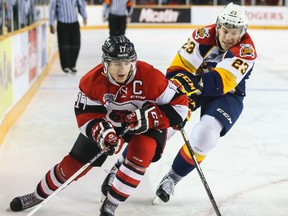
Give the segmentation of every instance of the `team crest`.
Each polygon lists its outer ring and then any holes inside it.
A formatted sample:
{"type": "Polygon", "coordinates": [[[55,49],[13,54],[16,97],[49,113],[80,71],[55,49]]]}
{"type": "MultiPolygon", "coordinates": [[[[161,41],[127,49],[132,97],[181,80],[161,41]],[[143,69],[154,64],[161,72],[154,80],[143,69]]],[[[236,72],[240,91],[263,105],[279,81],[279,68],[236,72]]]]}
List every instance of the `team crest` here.
{"type": "Polygon", "coordinates": [[[122,98],[126,98],[127,92],[128,92],[128,88],[126,86],[122,86],[120,89],[120,97],[122,98]]]}
{"type": "Polygon", "coordinates": [[[211,28],[200,28],[202,29],[197,29],[195,39],[200,39],[198,38],[203,39],[206,37],[208,37],[206,38],[210,37],[209,33],[209,29],[211,28]]]}
{"type": "Polygon", "coordinates": [[[240,56],[243,57],[250,56],[254,58],[255,56],[255,51],[251,44],[240,44],[241,48],[240,49],[240,56]]]}
{"type": "Polygon", "coordinates": [[[113,101],[115,101],[115,95],[110,93],[106,93],[105,95],[104,93],[103,99],[105,102],[105,103],[113,101]]]}

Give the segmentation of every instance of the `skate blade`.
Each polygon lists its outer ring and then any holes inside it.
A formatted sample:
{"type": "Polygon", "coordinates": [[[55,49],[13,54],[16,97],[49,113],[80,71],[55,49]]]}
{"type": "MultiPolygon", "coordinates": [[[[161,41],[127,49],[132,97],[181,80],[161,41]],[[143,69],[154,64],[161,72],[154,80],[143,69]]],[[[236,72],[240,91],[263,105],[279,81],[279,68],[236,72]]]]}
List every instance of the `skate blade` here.
{"type": "Polygon", "coordinates": [[[155,205],[161,204],[164,203],[158,196],[155,196],[152,200],[152,204],[155,205]]]}
{"type": "Polygon", "coordinates": [[[9,206],[6,210],[6,212],[13,212],[9,206]]]}

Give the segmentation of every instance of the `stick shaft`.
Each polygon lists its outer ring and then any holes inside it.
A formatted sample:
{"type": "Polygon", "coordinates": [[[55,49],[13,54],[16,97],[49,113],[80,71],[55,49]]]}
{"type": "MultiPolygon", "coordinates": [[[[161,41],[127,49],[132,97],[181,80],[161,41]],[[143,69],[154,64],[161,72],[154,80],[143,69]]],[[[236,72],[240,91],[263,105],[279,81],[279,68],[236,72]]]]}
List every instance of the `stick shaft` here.
{"type": "Polygon", "coordinates": [[[104,150],[101,151],[101,152],[97,154],[94,158],[84,165],[75,173],[56,190],[51,194],[37,206],[26,216],[31,216],[33,215],[41,208],[51,199],[56,195],[62,190],[76,178],[84,171],[96,160],[104,153],[104,150]]]}
{"type": "Polygon", "coordinates": [[[211,203],[217,216],[221,216],[221,214],[215,200],[207,182],[207,181],[199,164],[196,158],[193,150],[190,143],[186,133],[183,127],[182,129],[181,127],[180,131],[188,149],[192,159],[194,163],[201,180],[207,193],[211,203]]]}
{"type": "MultiPolygon", "coordinates": [[[[29,213],[27,216],[31,216],[33,215],[40,209],[51,199],[56,195],[68,185],[73,181],[84,171],[95,161],[104,153],[109,149],[107,148],[108,149],[104,149],[101,151],[92,159],[87,163],[84,165],[75,173],[67,180],[56,190],[51,194],[37,206],[30,212],[29,213]]],[[[130,129],[130,127],[128,126],[120,133],[119,137],[121,137],[125,135],[130,129]]]]}

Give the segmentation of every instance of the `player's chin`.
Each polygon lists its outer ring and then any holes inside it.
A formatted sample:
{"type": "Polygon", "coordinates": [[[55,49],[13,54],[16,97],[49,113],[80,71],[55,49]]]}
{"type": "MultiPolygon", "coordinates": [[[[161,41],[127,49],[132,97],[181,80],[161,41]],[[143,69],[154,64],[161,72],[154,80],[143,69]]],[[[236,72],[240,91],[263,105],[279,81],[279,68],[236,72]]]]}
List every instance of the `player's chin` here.
{"type": "Polygon", "coordinates": [[[223,42],[222,47],[224,50],[228,50],[235,44],[231,43],[227,43],[223,42]]]}
{"type": "Polygon", "coordinates": [[[122,75],[124,76],[120,75],[118,75],[117,78],[116,82],[117,81],[119,83],[124,83],[126,80],[127,76],[122,75]]]}

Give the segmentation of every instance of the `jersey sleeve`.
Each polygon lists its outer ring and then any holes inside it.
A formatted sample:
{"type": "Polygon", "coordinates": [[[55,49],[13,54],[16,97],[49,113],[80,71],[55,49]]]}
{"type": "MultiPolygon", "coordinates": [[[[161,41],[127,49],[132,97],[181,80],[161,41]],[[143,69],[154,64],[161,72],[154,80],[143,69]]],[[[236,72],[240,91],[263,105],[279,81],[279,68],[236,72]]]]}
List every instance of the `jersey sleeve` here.
{"type": "Polygon", "coordinates": [[[237,87],[244,77],[248,77],[253,69],[257,55],[254,44],[248,33],[244,35],[239,43],[238,43],[229,50],[225,52],[219,50],[215,41],[216,35],[215,25],[211,25],[200,29],[196,29],[188,39],[186,43],[180,48],[170,66],[168,67],[166,77],[170,78],[176,75],[177,73],[185,71],[194,75],[201,76],[203,87],[202,96],[217,96],[225,94],[228,92],[235,92],[237,87]],[[214,69],[207,72],[199,74],[199,68],[205,60],[207,63],[212,56],[215,61],[216,59],[214,69]]]}
{"type": "Polygon", "coordinates": [[[127,13],[129,14],[127,14],[130,18],[132,15],[134,10],[134,6],[135,4],[134,0],[128,0],[126,5],[127,7],[127,13]]]}
{"type": "Polygon", "coordinates": [[[195,73],[195,72],[200,65],[201,64],[198,63],[203,61],[203,57],[201,56],[199,48],[199,44],[195,43],[192,37],[189,37],[188,39],[178,51],[172,62],[168,68],[167,71],[167,75],[165,76],[170,77],[170,73],[174,71],[179,71],[183,70],[191,73],[195,73]]]}
{"type": "Polygon", "coordinates": [[[155,92],[155,89],[158,89],[156,103],[161,111],[161,122],[157,129],[167,128],[181,123],[187,117],[188,113],[188,101],[187,96],[179,92],[174,84],[165,78],[165,76],[158,70],[154,68],[153,74],[153,78],[154,82],[150,82],[153,86],[149,87],[150,90],[155,92]]]}
{"type": "Polygon", "coordinates": [[[111,0],[104,0],[102,6],[103,6],[102,15],[103,18],[108,18],[109,14],[109,12],[111,4],[111,0]]]}
{"type": "Polygon", "coordinates": [[[161,127],[166,128],[174,126],[179,124],[183,121],[184,121],[188,114],[188,100],[187,96],[182,93],[178,92],[176,87],[173,83],[169,81],[167,87],[163,93],[158,99],[158,101],[159,107],[163,114],[164,118],[163,125],[162,123],[161,127]],[[170,99],[169,103],[164,104],[162,103],[168,99],[170,99]],[[174,96],[171,98],[172,94],[174,96]]]}
{"type": "Polygon", "coordinates": [[[175,71],[181,71],[183,70],[190,73],[195,74],[197,70],[203,61],[206,55],[215,45],[215,26],[211,25],[203,28],[197,29],[193,31],[191,36],[189,36],[187,40],[181,47],[178,51],[171,64],[167,70],[167,77],[172,76],[168,73],[175,71]]]}
{"type": "Polygon", "coordinates": [[[86,3],[84,0],[79,0],[77,6],[78,4],[78,10],[80,14],[83,18],[83,19],[87,19],[86,3]]]}
{"type": "Polygon", "coordinates": [[[56,18],[56,0],[50,0],[49,7],[49,22],[51,26],[54,26],[54,22],[56,18]]]}
{"type": "Polygon", "coordinates": [[[95,88],[93,86],[100,86],[99,80],[95,74],[98,73],[98,67],[96,67],[81,78],[79,86],[79,90],[75,104],[74,109],[78,127],[81,133],[87,137],[91,137],[91,130],[93,126],[98,122],[103,121],[107,112],[107,110],[103,103],[101,99],[96,97],[97,94],[94,91],[95,88]]]}

